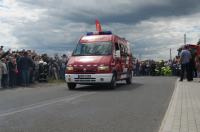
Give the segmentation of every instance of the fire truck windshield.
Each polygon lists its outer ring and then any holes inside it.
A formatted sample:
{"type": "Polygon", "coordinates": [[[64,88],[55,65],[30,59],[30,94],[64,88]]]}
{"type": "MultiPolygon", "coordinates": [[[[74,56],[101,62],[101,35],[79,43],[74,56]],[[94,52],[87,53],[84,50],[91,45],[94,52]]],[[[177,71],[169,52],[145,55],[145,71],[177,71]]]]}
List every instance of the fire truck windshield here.
{"type": "Polygon", "coordinates": [[[76,48],[73,52],[72,56],[89,56],[104,55],[111,55],[112,51],[112,43],[110,42],[96,42],[94,43],[79,43],[76,48]]]}

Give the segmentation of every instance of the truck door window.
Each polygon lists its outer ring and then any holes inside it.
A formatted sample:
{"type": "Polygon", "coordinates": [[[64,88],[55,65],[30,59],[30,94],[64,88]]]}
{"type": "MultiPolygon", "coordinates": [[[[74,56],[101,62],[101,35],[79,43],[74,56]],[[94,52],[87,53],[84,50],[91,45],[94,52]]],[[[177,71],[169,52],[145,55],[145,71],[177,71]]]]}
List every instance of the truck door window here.
{"type": "Polygon", "coordinates": [[[124,52],[127,57],[128,55],[128,49],[126,45],[124,45],[124,52]]]}
{"type": "Polygon", "coordinates": [[[120,50],[118,43],[115,43],[115,51],[120,50]]]}
{"type": "Polygon", "coordinates": [[[120,51],[122,56],[126,55],[124,53],[124,45],[120,44],[120,51]]]}

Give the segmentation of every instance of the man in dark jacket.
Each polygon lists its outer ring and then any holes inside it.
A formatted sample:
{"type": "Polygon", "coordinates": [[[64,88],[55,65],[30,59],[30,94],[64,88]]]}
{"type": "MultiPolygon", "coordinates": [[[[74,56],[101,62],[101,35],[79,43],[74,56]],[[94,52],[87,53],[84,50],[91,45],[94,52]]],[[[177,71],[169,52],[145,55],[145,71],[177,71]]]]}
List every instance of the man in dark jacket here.
{"type": "Polygon", "coordinates": [[[28,52],[24,52],[23,57],[20,58],[19,63],[19,68],[21,72],[22,78],[22,85],[24,86],[28,86],[29,85],[30,75],[30,70],[32,69],[33,65],[34,64],[32,59],[28,56],[28,52]]]}
{"type": "Polygon", "coordinates": [[[181,68],[181,72],[180,81],[183,81],[185,71],[187,74],[187,79],[188,81],[192,81],[191,77],[189,76],[191,75],[190,70],[191,72],[190,67],[190,63],[191,55],[190,51],[186,48],[184,48],[180,53],[180,58],[181,68]]]}

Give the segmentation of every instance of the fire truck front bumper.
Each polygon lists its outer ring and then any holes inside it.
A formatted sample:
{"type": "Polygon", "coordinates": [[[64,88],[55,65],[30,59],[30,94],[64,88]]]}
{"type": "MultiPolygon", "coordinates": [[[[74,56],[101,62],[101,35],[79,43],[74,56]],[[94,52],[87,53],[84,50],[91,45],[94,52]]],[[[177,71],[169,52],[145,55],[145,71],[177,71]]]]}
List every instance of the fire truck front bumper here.
{"type": "Polygon", "coordinates": [[[65,79],[67,83],[71,83],[84,84],[88,84],[103,83],[110,83],[112,79],[113,74],[111,73],[107,73],[109,74],[65,74],[65,79]]]}

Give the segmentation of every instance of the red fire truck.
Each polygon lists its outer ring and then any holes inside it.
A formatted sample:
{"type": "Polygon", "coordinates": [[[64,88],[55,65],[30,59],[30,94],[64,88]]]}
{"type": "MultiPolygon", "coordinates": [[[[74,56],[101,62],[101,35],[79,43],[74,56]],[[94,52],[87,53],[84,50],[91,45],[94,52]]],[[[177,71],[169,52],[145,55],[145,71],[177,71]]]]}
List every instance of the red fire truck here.
{"type": "Polygon", "coordinates": [[[132,59],[133,59],[130,45],[127,40],[118,36],[113,34],[109,31],[101,31],[96,32],[90,32],[85,35],[81,37],[68,62],[66,70],[65,79],[67,83],[69,89],[75,89],[76,85],[79,84],[96,85],[103,84],[109,88],[113,88],[116,86],[116,82],[120,80],[126,80],[126,84],[131,84],[132,80],[132,74],[133,66],[132,59]]]}
{"type": "Polygon", "coordinates": [[[200,56],[200,45],[191,44],[187,44],[182,46],[178,49],[179,54],[183,48],[191,49],[189,50],[191,51],[193,55],[197,55],[200,56]]]}

